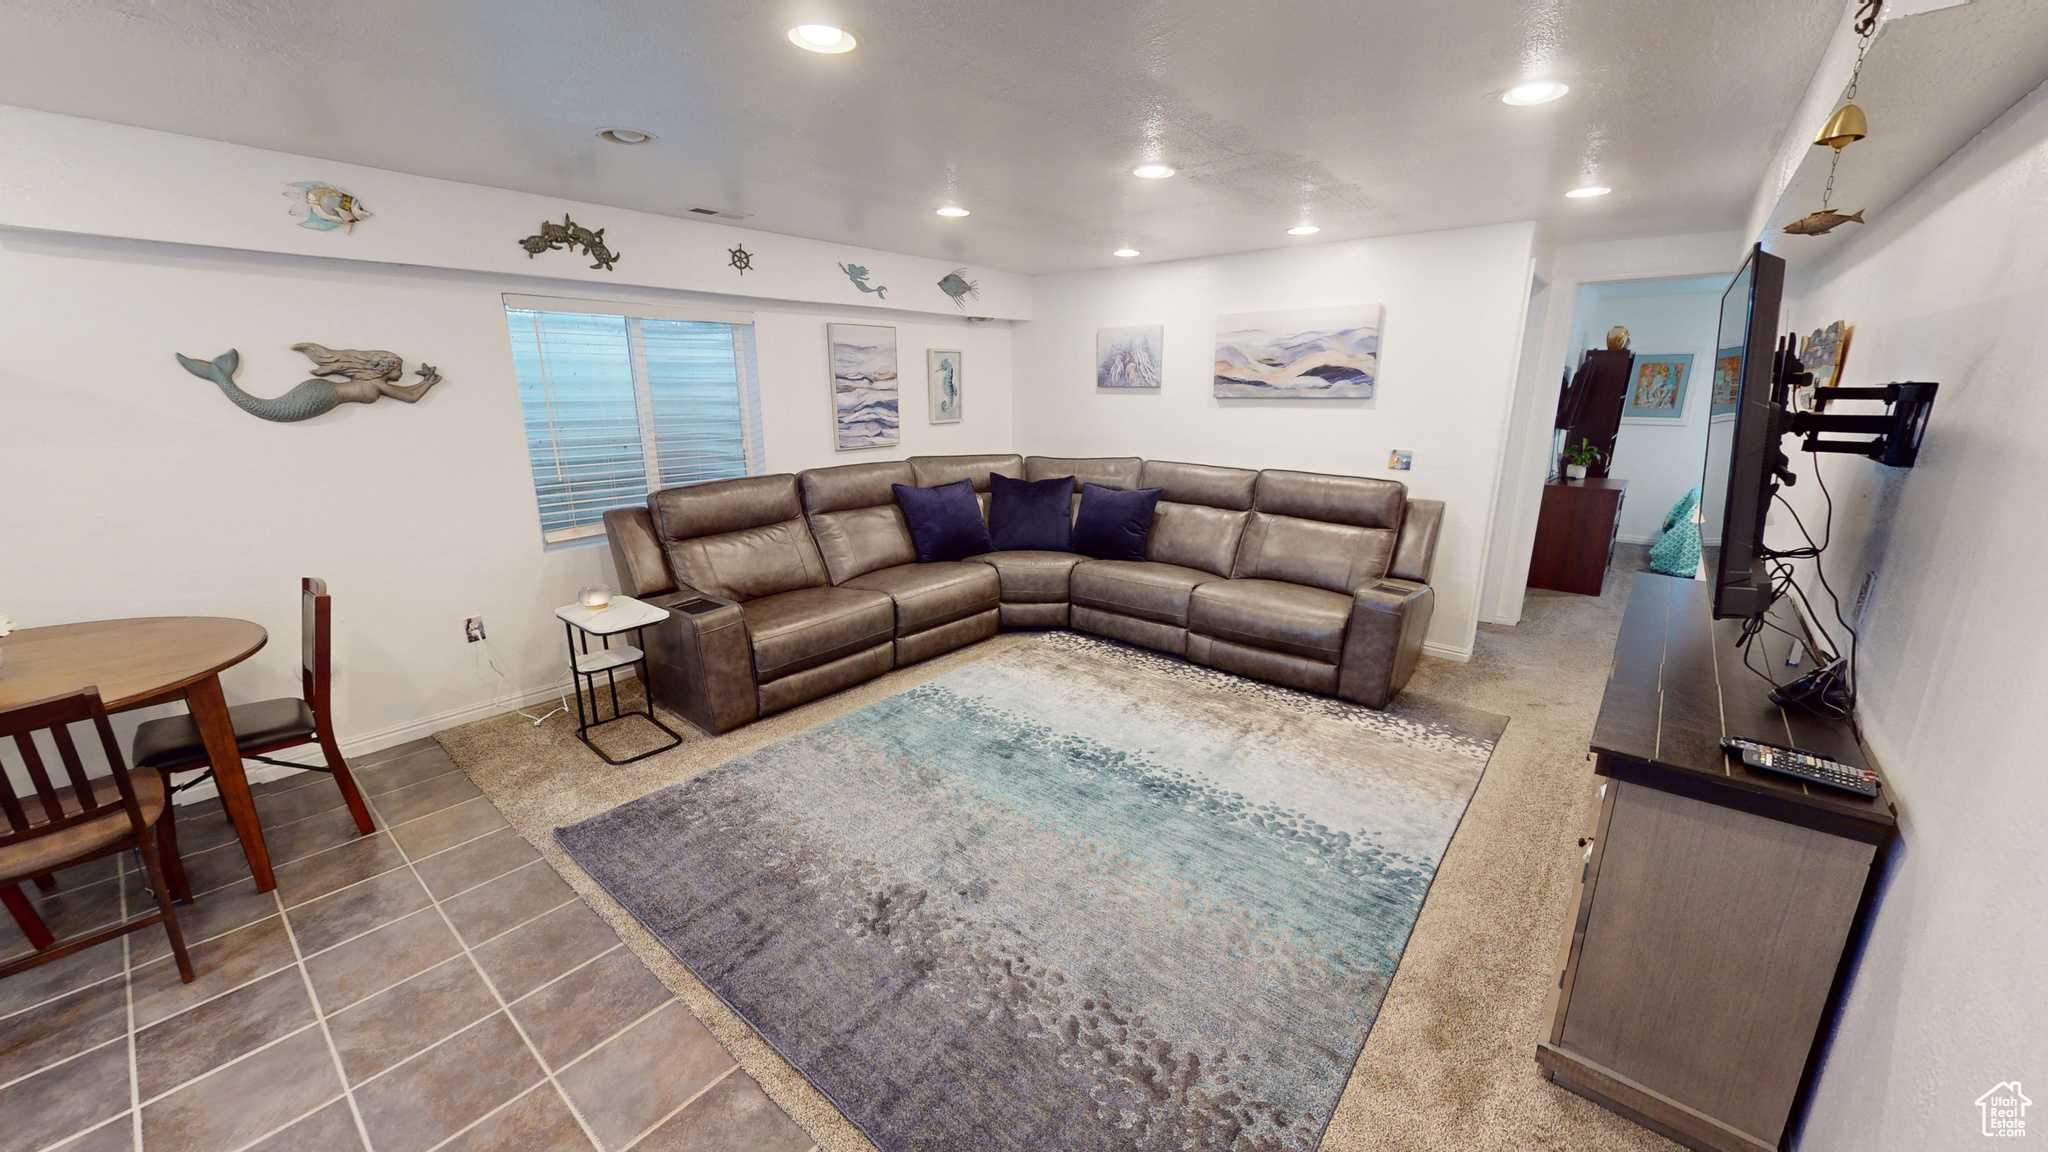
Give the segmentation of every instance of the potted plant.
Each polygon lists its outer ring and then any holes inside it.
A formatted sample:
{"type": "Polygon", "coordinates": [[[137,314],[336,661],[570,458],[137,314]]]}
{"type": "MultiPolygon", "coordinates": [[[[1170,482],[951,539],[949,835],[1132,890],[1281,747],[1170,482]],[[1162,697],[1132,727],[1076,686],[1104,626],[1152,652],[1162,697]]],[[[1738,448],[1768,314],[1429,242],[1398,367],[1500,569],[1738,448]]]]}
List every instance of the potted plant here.
{"type": "Polygon", "coordinates": [[[1602,461],[1603,455],[1586,437],[1576,444],[1568,446],[1560,453],[1566,476],[1573,480],[1583,480],[1586,476],[1589,467],[1602,461]]]}

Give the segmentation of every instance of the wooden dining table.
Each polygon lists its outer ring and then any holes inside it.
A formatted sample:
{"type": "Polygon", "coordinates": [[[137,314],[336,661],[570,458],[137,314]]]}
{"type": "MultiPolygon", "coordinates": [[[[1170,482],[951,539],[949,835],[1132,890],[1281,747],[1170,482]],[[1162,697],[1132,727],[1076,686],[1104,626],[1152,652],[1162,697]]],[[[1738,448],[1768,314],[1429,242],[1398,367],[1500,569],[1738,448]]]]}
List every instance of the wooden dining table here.
{"type": "Polygon", "coordinates": [[[0,711],[95,686],[109,714],[183,699],[192,714],[206,749],[224,809],[234,827],[259,891],[272,890],[275,880],[219,678],[220,672],[245,660],[266,645],[267,631],[251,621],[218,617],[150,617],[77,623],[18,630],[0,641],[0,711]]]}

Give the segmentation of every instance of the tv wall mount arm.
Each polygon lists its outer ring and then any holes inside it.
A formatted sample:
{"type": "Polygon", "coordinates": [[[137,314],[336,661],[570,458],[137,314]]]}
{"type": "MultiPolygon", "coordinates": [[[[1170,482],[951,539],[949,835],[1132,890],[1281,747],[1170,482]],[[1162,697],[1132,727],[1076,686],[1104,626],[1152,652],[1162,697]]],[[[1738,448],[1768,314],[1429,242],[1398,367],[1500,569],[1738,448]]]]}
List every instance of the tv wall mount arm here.
{"type": "MultiPolygon", "coordinates": [[[[1788,402],[1792,389],[1810,387],[1813,375],[1803,369],[1788,338],[1781,343],[1774,374],[1773,405],[1774,426],[1779,436],[1792,435],[1804,437],[1800,447],[1805,451],[1862,455],[1888,467],[1913,468],[1938,386],[1935,382],[1895,382],[1876,387],[1832,387],[1814,390],[1816,411],[1791,411],[1788,402]],[[1857,415],[1826,412],[1826,406],[1833,401],[1875,401],[1887,405],[1883,414],[1857,415]],[[1829,436],[1868,436],[1872,439],[1834,439],[1829,436]]],[[[1797,482],[1788,459],[1780,449],[1773,469],[1780,482],[1790,487],[1797,482]]]]}

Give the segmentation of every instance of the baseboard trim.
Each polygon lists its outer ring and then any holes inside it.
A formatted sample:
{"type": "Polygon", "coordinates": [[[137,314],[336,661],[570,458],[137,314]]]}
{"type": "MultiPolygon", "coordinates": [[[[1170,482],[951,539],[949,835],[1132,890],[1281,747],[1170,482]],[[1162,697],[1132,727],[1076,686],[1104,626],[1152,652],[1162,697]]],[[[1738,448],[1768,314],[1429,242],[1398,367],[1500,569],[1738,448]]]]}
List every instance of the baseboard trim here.
{"type": "MultiPolygon", "coordinates": [[[[340,738],[341,752],[351,760],[452,727],[561,698],[570,690],[567,678],[554,684],[528,690],[508,700],[495,700],[456,708],[366,733],[340,738]]],[[[307,771],[250,761],[244,773],[251,784],[286,778],[307,771]]],[[[272,759],[311,764],[321,762],[318,746],[309,745],[270,754],[272,759]]],[[[209,780],[178,793],[175,802],[182,805],[198,803],[219,795],[213,782],[209,780]]],[[[629,672],[620,674],[621,680],[633,680],[629,672]]]]}
{"type": "Polygon", "coordinates": [[[1468,662],[1472,659],[1474,651],[1473,647],[1458,648],[1433,642],[1424,642],[1423,653],[1440,658],[1462,663],[1468,662]]]}

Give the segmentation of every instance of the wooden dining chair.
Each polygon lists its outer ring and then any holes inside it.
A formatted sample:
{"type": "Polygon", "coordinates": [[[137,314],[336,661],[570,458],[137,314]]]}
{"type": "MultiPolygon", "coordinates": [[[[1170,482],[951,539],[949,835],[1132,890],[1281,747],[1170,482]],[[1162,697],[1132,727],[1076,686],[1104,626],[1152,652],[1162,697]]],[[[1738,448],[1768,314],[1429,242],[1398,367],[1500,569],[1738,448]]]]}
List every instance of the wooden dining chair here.
{"type": "Polygon", "coordinates": [[[0,964],[0,979],[157,923],[163,923],[182,980],[192,982],[194,974],[166,880],[153,828],[168,811],[168,793],[158,772],[130,772],[123,759],[96,687],[0,711],[0,738],[12,737],[34,794],[25,806],[6,772],[0,772],[0,811],[4,811],[10,830],[0,837],[0,898],[37,951],[0,964]],[[23,879],[46,875],[133,847],[137,850],[158,908],[151,913],[61,941],[55,940],[17,885],[23,879]],[[97,732],[111,773],[89,780],[69,726],[89,721],[97,732]],[[69,786],[54,786],[36,735],[45,732],[63,767],[69,786]]]}
{"type": "MultiPolygon", "coordinates": [[[[273,699],[230,707],[229,714],[241,757],[272,765],[331,773],[360,833],[368,835],[376,828],[335,738],[331,710],[331,599],[323,579],[302,579],[302,697],[273,699]],[[308,744],[319,744],[325,764],[297,763],[272,759],[265,754],[308,744]]],[[[137,727],[133,744],[135,766],[157,770],[169,788],[170,773],[206,768],[206,774],[176,786],[176,791],[189,788],[212,776],[208,755],[195,721],[189,714],[148,721],[137,727]]],[[[163,823],[164,855],[176,899],[189,903],[192,896],[177,849],[174,818],[167,813],[163,823]]]]}

